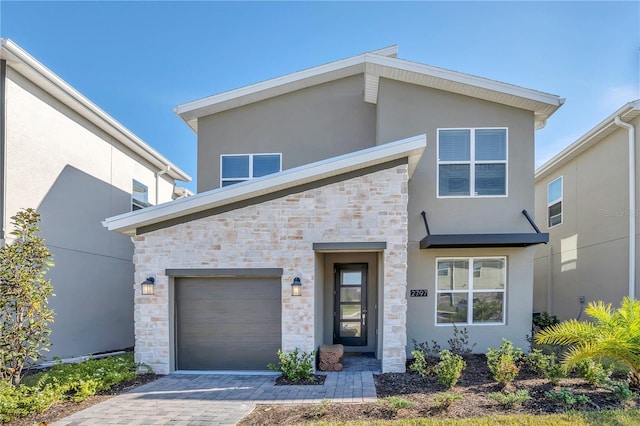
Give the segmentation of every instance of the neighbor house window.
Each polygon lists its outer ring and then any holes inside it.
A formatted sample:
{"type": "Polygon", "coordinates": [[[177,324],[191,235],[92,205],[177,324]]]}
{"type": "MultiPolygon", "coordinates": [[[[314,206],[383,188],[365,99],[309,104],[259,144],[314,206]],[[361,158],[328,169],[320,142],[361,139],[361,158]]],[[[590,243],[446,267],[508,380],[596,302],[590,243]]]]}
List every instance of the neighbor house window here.
{"type": "Polygon", "coordinates": [[[477,257],[475,258],[443,258],[437,260],[436,292],[437,296],[436,317],[437,324],[505,324],[506,273],[506,257],[477,257]]]}
{"type": "Polygon", "coordinates": [[[222,187],[245,181],[251,179],[267,175],[281,171],[281,154],[242,154],[238,155],[221,155],[221,185],[222,187]]]}
{"type": "Polygon", "coordinates": [[[563,188],[563,178],[561,176],[548,184],[547,200],[548,216],[548,228],[561,224],[562,224],[562,210],[563,188]]]}
{"type": "Polygon", "coordinates": [[[472,128],[470,129],[438,129],[438,197],[464,197],[505,196],[507,192],[507,128],[472,128]]]}
{"type": "Polygon", "coordinates": [[[132,188],[132,211],[138,210],[150,206],[148,199],[148,187],[139,182],[133,179],[132,188]]]}

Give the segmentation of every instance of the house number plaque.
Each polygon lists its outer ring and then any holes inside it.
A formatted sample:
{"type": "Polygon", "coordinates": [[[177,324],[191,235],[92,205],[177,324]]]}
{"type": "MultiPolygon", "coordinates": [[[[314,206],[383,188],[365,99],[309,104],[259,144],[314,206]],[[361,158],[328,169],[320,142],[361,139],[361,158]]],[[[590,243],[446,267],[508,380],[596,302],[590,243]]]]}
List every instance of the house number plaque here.
{"type": "Polygon", "coordinates": [[[428,295],[428,290],[426,289],[413,289],[411,290],[410,291],[410,297],[427,297],[428,295]]]}

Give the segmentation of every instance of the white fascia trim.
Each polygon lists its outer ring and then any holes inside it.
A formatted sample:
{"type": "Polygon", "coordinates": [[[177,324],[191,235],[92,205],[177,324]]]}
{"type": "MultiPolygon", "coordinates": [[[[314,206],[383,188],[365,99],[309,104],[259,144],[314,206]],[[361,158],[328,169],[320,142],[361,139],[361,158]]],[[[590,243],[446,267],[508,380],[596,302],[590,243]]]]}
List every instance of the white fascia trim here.
{"type": "Polygon", "coordinates": [[[409,176],[410,178],[426,147],[426,134],[409,138],[305,165],[263,177],[216,189],[185,198],[108,218],[102,224],[110,230],[133,236],[137,228],[240,201],[260,196],[353,171],[380,164],[400,158],[408,158],[409,176]]]}
{"type": "Polygon", "coordinates": [[[289,84],[297,81],[331,72],[352,66],[364,63],[366,55],[372,55],[386,57],[393,57],[397,56],[398,50],[398,46],[394,45],[385,48],[347,58],[321,65],[309,68],[282,76],[249,85],[192,101],[179,105],[174,108],[174,112],[186,121],[188,121],[182,115],[214,104],[220,103],[258,92],[289,84]]]}
{"type": "Polygon", "coordinates": [[[565,100],[559,96],[485,78],[450,70],[396,58],[392,58],[375,55],[365,55],[367,62],[374,64],[393,68],[397,68],[405,71],[418,73],[471,86],[477,87],[535,101],[556,107],[561,106],[565,100]]]}
{"type": "Polygon", "coordinates": [[[298,81],[352,66],[362,64],[364,61],[365,54],[360,55],[329,63],[260,82],[228,91],[189,102],[179,105],[174,108],[174,112],[180,116],[184,121],[188,120],[182,115],[215,104],[220,103],[266,90],[289,84],[298,81]]]}
{"type": "Polygon", "coordinates": [[[165,169],[169,166],[171,170],[168,174],[174,179],[186,182],[191,181],[191,177],[171,162],[79,92],[12,41],[13,40],[1,38],[0,58],[6,59],[9,66],[27,78],[77,113],[113,137],[125,146],[135,152],[155,166],[160,170],[165,169]]]}
{"type": "Polygon", "coordinates": [[[592,145],[598,142],[602,139],[603,133],[615,127],[614,121],[617,116],[623,117],[630,113],[640,114],[640,99],[628,103],[624,105],[601,122],[539,167],[535,172],[535,182],[539,181],[554,170],[572,159],[592,145]]]}

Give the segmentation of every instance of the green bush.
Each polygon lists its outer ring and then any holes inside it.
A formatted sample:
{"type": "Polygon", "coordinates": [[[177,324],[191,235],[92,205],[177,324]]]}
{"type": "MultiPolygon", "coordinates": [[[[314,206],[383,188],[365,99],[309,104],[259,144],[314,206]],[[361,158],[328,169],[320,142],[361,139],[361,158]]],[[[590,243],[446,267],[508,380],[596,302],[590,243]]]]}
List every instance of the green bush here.
{"type": "Polygon", "coordinates": [[[533,324],[543,330],[551,326],[559,324],[560,322],[557,316],[550,314],[546,312],[543,312],[539,315],[533,317],[533,324]]]}
{"type": "Polygon", "coordinates": [[[389,405],[395,409],[409,408],[410,407],[414,405],[414,403],[405,399],[395,396],[389,396],[383,399],[389,405]]]}
{"type": "Polygon", "coordinates": [[[592,385],[597,386],[603,385],[609,381],[613,370],[610,368],[605,368],[602,363],[591,359],[588,359],[583,361],[578,364],[578,369],[579,373],[586,381],[592,385]]]}
{"type": "Polygon", "coordinates": [[[516,378],[519,372],[519,368],[516,364],[522,356],[522,350],[519,348],[514,348],[512,342],[503,338],[502,343],[498,349],[489,348],[486,355],[487,359],[487,364],[493,376],[494,380],[504,385],[508,384],[516,378]]]}
{"type": "Polygon", "coordinates": [[[529,353],[525,355],[524,360],[525,360],[525,364],[530,371],[539,376],[543,377],[547,369],[549,362],[548,355],[544,354],[541,349],[535,349],[529,353]]]}
{"type": "Polygon", "coordinates": [[[141,366],[134,362],[132,353],[90,361],[76,364],[56,364],[49,371],[26,377],[20,386],[15,387],[3,381],[0,384],[0,422],[7,422],[33,413],[42,412],[52,405],[66,400],[81,401],[101,391],[107,390],[114,385],[135,378],[135,372],[141,366]]]}
{"type": "Polygon", "coordinates": [[[436,394],[434,398],[434,405],[438,408],[448,409],[453,402],[457,400],[461,400],[464,398],[461,395],[453,392],[441,392],[436,394]]]}
{"type": "Polygon", "coordinates": [[[469,340],[468,331],[466,328],[458,329],[454,323],[453,325],[453,337],[448,340],[448,345],[449,343],[451,353],[455,355],[466,356],[471,354],[473,349],[476,345],[475,343],[469,347],[469,340]]]}
{"type": "Polygon", "coordinates": [[[268,368],[274,371],[281,372],[289,381],[296,382],[311,379],[314,370],[315,350],[311,352],[303,352],[296,348],[290,353],[286,354],[279,350],[278,349],[279,365],[269,364],[268,368]]]}
{"type": "Polygon", "coordinates": [[[560,363],[556,361],[555,353],[548,355],[548,363],[544,374],[551,384],[555,386],[559,383],[560,379],[565,378],[567,374],[565,367],[560,363]]]}
{"type": "Polygon", "coordinates": [[[630,390],[629,383],[625,381],[614,381],[608,380],[604,387],[612,393],[612,397],[611,398],[626,405],[630,401],[638,396],[638,394],[630,390]]]}
{"type": "Polygon", "coordinates": [[[430,373],[431,369],[429,363],[425,357],[422,351],[418,350],[413,350],[412,355],[414,356],[414,360],[410,367],[410,370],[415,372],[421,376],[419,377],[425,377],[430,373]]]}
{"type": "Polygon", "coordinates": [[[583,395],[575,395],[571,390],[566,388],[563,388],[558,391],[545,392],[545,396],[550,399],[560,404],[565,408],[571,408],[576,405],[584,405],[590,402],[590,400],[587,396],[583,395]]]}
{"type": "Polygon", "coordinates": [[[452,354],[449,350],[443,350],[440,354],[441,361],[432,369],[438,378],[439,383],[449,388],[453,388],[462,374],[462,372],[466,366],[466,363],[461,356],[452,354]]]}
{"type": "Polygon", "coordinates": [[[529,393],[526,389],[522,389],[514,392],[493,392],[489,394],[489,397],[497,402],[502,406],[506,408],[510,408],[516,405],[519,405],[528,400],[531,399],[529,393]]]}

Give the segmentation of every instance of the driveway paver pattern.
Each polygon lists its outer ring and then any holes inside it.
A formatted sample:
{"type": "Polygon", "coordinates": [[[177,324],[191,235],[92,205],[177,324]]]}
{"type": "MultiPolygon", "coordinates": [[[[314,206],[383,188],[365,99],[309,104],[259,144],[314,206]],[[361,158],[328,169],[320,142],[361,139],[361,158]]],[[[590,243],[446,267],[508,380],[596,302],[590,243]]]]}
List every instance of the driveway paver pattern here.
{"type": "Polygon", "coordinates": [[[139,387],[126,394],[120,395],[76,413],[52,424],[56,426],[88,425],[234,425],[253,409],[257,403],[272,404],[307,403],[318,403],[325,399],[337,402],[366,402],[375,401],[376,397],[372,371],[345,371],[338,373],[326,373],[327,377],[323,386],[275,386],[276,375],[175,374],[163,377],[151,383],[139,387]]]}

